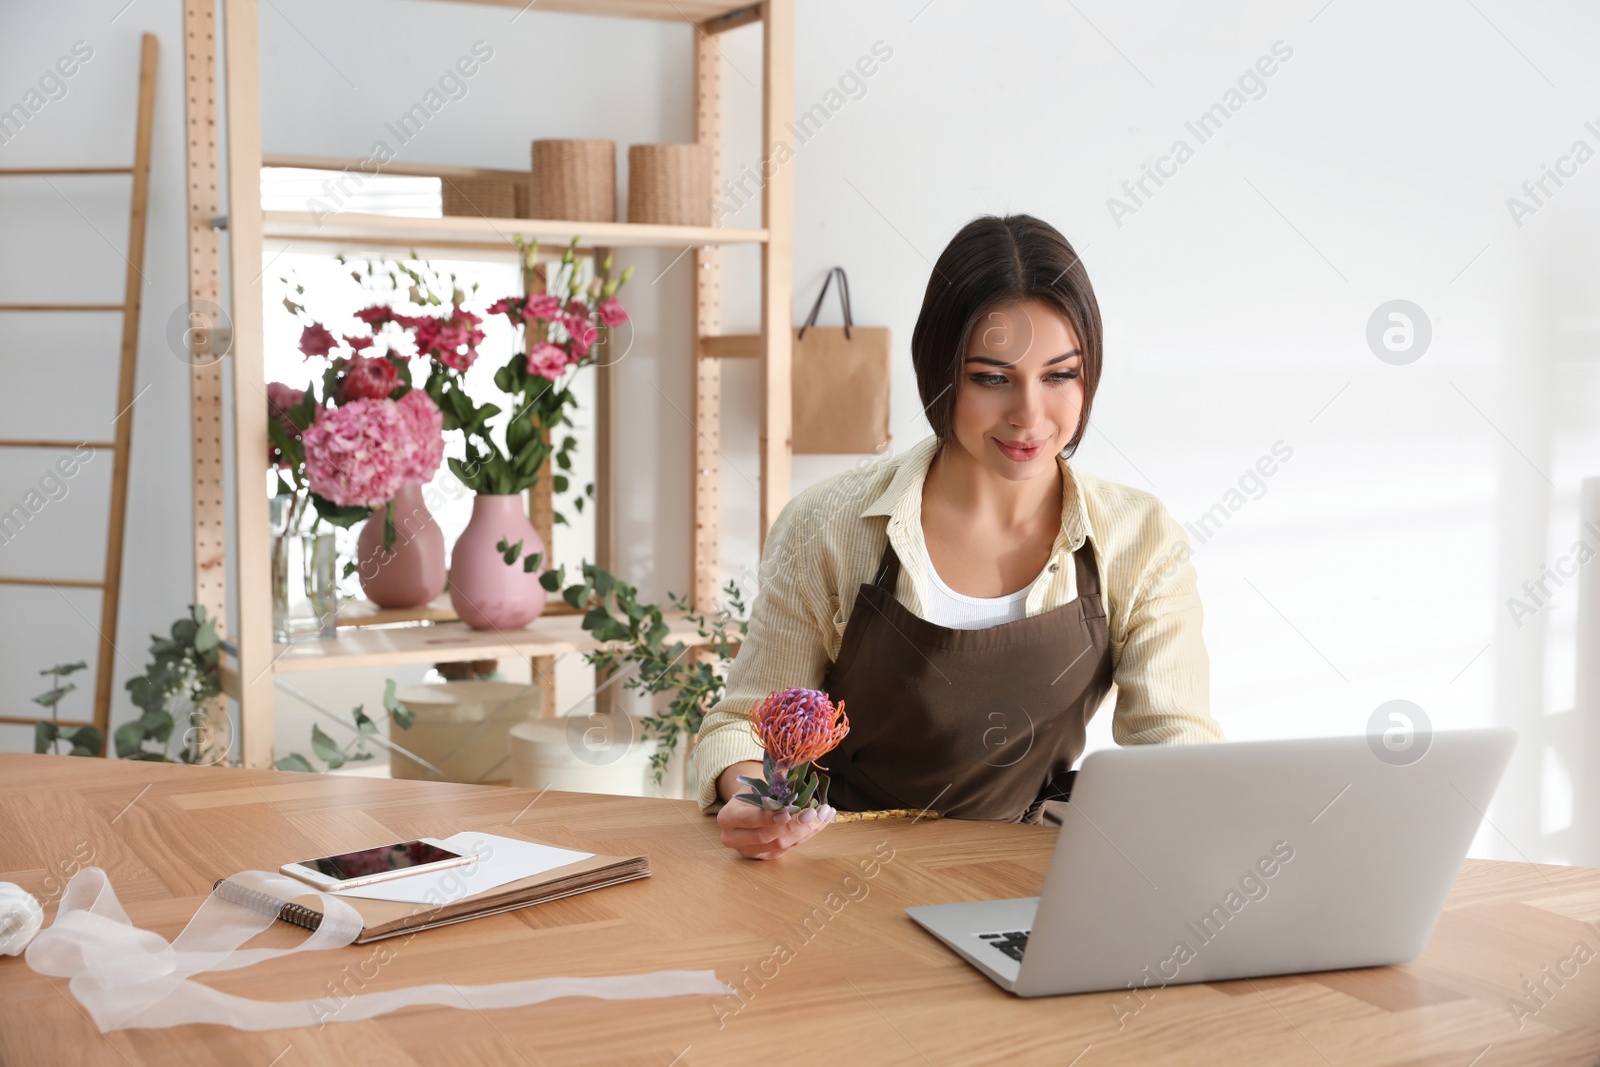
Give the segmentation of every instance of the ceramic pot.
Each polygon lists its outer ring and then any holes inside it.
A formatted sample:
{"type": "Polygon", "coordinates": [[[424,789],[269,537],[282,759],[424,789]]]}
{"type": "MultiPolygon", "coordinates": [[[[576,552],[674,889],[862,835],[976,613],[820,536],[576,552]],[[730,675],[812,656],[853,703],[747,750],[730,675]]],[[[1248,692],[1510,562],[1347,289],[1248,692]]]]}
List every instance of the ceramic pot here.
{"type": "Polygon", "coordinates": [[[546,547],[526,514],[522,494],[480,494],[475,496],[471,519],[453,548],[450,569],[450,591],[452,604],[460,619],[474,629],[512,629],[524,627],[541,613],[546,603],[546,592],[538,579],[547,568],[548,558],[542,558],[539,567],[532,573],[524,571],[525,558],[536,553],[546,556],[546,547]],[[509,565],[497,545],[502,541],[513,546],[521,541],[521,555],[509,565]]]}
{"type": "Polygon", "coordinates": [[[443,534],[426,506],[420,486],[410,485],[401,488],[393,499],[395,538],[391,551],[383,549],[384,508],[380,507],[365,523],[358,538],[357,564],[360,583],[368,599],[382,608],[405,609],[424,606],[440,595],[446,583],[445,548],[443,534]]]}

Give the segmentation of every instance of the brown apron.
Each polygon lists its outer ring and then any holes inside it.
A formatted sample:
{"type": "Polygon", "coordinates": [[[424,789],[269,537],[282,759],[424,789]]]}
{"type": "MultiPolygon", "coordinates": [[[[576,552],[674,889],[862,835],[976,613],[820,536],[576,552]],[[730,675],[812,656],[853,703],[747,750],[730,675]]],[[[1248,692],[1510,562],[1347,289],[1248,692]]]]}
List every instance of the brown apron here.
{"type": "Polygon", "coordinates": [[[835,702],[844,700],[851,729],[837,748],[821,760],[830,779],[827,801],[840,812],[904,807],[937,809],[944,817],[1039,824],[1047,800],[1066,800],[1075,772],[1071,768],[1085,747],[1085,726],[1112,686],[1112,665],[1106,613],[1092,548],[1087,538],[1074,553],[1078,597],[1043,613],[978,629],[947,628],[917,616],[893,595],[901,566],[892,544],[886,544],[875,583],[862,582],[842,638],[838,660],[824,673],[823,688],[835,702]]]}

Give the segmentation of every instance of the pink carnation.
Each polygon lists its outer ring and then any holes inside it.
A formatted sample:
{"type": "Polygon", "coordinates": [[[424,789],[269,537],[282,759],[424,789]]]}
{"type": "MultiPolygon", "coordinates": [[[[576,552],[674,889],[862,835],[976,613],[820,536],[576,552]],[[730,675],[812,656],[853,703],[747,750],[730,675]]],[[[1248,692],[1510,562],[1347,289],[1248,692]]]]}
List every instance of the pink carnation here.
{"type": "Polygon", "coordinates": [[[570,316],[562,321],[570,336],[574,354],[578,359],[586,356],[589,348],[598,337],[598,329],[586,320],[570,316]]]}
{"type": "Polygon", "coordinates": [[[569,363],[566,351],[559,346],[548,342],[542,342],[533,346],[528,354],[527,363],[528,373],[541,376],[551,381],[557,381],[565,371],[569,363]]]}
{"type": "Polygon", "coordinates": [[[298,347],[307,358],[325,356],[338,344],[335,336],[320,323],[312,323],[304,327],[298,347]]]}
{"type": "Polygon", "coordinates": [[[628,315],[618,300],[614,297],[608,297],[601,301],[598,307],[598,312],[603,322],[608,326],[616,326],[627,320],[628,315]]]}
{"type": "Polygon", "coordinates": [[[556,297],[548,293],[540,293],[529,296],[523,311],[524,318],[529,320],[538,319],[549,321],[554,320],[561,310],[561,301],[556,297]]]}

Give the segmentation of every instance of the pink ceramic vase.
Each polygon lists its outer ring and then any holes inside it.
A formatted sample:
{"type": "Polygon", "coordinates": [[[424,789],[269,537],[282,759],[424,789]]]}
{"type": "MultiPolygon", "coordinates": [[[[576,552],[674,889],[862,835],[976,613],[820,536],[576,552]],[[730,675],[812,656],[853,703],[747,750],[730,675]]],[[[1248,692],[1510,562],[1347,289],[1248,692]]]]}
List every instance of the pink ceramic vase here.
{"type": "Polygon", "coordinates": [[[393,501],[395,540],[390,552],[383,549],[384,508],[380,507],[365,523],[358,539],[357,563],[361,586],[368,599],[380,607],[399,609],[420,607],[430,602],[444,590],[446,575],[444,536],[425,504],[420,486],[409,485],[398,490],[393,501]]]}
{"type": "Polygon", "coordinates": [[[527,516],[522,494],[477,494],[474,499],[471,520],[455,544],[450,564],[450,590],[452,603],[460,619],[473,629],[513,629],[523,627],[541,614],[546,602],[546,593],[538,578],[548,567],[548,558],[542,558],[539,567],[531,574],[524,570],[526,556],[546,553],[546,547],[527,516]],[[503,541],[512,547],[521,541],[521,555],[509,565],[497,545],[503,541]]]}

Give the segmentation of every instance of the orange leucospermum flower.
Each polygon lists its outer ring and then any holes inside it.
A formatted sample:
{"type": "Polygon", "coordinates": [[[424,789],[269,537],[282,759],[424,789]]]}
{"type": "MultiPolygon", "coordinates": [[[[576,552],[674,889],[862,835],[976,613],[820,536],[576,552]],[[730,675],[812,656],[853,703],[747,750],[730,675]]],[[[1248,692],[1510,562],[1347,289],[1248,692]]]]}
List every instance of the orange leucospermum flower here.
{"type": "Polygon", "coordinates": [[[774,763],[780,767],[789,768],[813,762],[833,749],[848,734],[849,726],[842,701],[835,706],[825,692],[802,688],[789,688],[770,693],[753,713],[753,724],[756,735],[774,763]]]}

